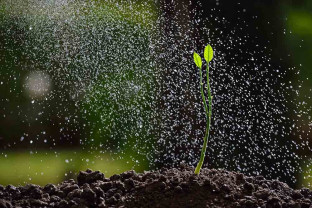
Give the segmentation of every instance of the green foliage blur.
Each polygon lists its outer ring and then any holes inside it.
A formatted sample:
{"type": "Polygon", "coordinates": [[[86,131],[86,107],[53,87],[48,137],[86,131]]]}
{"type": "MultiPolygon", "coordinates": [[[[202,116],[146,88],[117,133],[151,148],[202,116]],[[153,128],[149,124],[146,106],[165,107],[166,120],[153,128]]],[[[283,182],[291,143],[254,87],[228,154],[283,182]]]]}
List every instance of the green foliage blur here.
{"type": "MultiPolygon", "coordinates": [[[[140,151],[140,140],[147,152],[151,148],[155,133],[149,131],[152,113],[150,106],[155,92],[153,70],[150,65],[149,40],[148,33],[156,17],[153,6],[145,2],[146,7],[142,7],[142,0],[132,5],[132,10],[124,9],[130,7],[129,2],[118,2],[123,7],[116,7],[117,2],[91,1],[87,4],[66,4],[57,8],[51,18],[48,8],[39,9],[40,7],[33,9],[31,1],[0,1],[0,8],[0,112],[1,116],[0,123],[0,166],[4,171],[0,175],[0,184],[36,183],[41,185],[51,182],[57,183],[67,178],[73,178],[81,169],[92,168],[103,171],[107,176],[134,168],[138,171],[146,170],[149,165],[144,154],[140,151]],[[39,97],[28,92],[25,86],[32,75],[52,84],[48,86],[52,93],[39,97]],[[90,64],[84,65],[86,57],[81,57],[77,50],[84,50],[90,64]],[[88,45],[74,46],[76,38],[81,38],[81,42],[88,45]],[[105,69],[101,74],[97,74],[97,66],[105,69]],[[61,28],[61,31],[52,31],[56,28],[61,28]],[[77,15],[75,10],[83,10],[77,15]],[[98,41],[90,44],[90,40],[98,41]],[[137,129],[138,123],[141,128],[137,129]]],[[[50,9],[56,9],[53,4],[50,9]]]]}
{"type": "MultiPolygon", "coordinates": [[[[290,61],[293,65],[298,66],[300,72],[297,76],[292,79],[294,83],[298,80],[303,81],[302,85],[299,90],[299,102],[302,104],[296,107],[295,106],[297,112],[307,112],[307,109],[312,106],[311,92],[312,86],[312,61],[310,57],[312,53],[312,1],[299,1],[298,2],[288,3],[289,4],[284,3],[282,8],[285,13],[287,17],[286,25],[285,25],[287,29],[286,33],[286,37],[284,43],[290,54],[290,61]]],[[[296,115],[293,116],[294,120],[299,124],[297,125],[301,127],[302,134],[297,139],[298,141],[303,140],[311,141],[311,139],[307,136],[306,132],[310,132],[311,124],[309,123],[312,115],[309,113],[303,113],[301,118],[296,117],[296,115]]],[[[311,188],[312,180],[311,176],[312,172],[311,173],[312,167],[310,166],[303,166],[303,169],[308,172],[300,176],[300,184],[307,187],[311,188]]],[[[310,161],[312,157],[312,153],[308,150],[304,150],[306,154],[311,156],[305,159],[310,161]]]]}

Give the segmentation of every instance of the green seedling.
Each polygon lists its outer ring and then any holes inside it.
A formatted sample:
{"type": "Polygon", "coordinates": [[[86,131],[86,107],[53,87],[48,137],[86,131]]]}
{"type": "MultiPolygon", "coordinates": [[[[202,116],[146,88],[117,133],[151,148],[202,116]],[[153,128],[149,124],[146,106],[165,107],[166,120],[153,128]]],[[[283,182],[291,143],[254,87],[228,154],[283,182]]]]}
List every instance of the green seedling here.
{"type": "Polygon", "coordinates": [[[199,69],[200,79],[200,89],[203,102],[205,110],[207,123],[206,130],[204,138],[204,142],[201,153],[200,159],[195,170],[194,174],[199,174],[200,171],[203,164],[207,146],[209,134],[211,120],[212,112],[212,101],[211,90],[209,82],[209,63],[213,58],[213,50],[212,48],[209,44],[205,47],[204,52],[204,60],[205,58],[207,64],[206,71],[207,83],[206,83],[208,95],[207,97],[208,99],[208,104],[207,106],[206,98],[204,92],[204,86],[202,72],[202,61],[200,56],[195,52],[194,53],[193,57],[196,65],[199,69]]]}

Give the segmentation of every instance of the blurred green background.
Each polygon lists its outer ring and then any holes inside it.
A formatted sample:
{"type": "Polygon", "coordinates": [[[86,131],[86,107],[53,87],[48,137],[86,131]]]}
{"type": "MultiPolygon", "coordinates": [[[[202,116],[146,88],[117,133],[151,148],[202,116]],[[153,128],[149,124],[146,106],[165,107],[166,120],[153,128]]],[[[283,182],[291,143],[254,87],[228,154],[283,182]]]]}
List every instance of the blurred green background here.
{"type": "Polygon", "coordinates": [[[108,177],[114,173],[120,173],[133,168],[139,172],[149,167],[143,149],[151,148],[155,132],[148,131],[148,125],[152,124],[152,97],[155,93],[153,72],[154,67],[150,66],[149,37],[151,26],[156,20],[156,11],[153,4],[143,1],[133,3],[118,1],[91,1],[87,3],[68,1],[50,1],[44,2],[22,1],[0,1],[0,78],[0,115],[0,137],[1,149],[0,165],[2,170],[0,174],[0,184],[34,183],[43,185],[49,182],[57,183],[67,178],[74,178],[78,171],[89,168],[103,171],[108,177]],[[140,145],[140,140],[145,143],[140,145]]]}
{"type": "MultiPolygon", "coordinates": [[[[150,46],[153,41],[150,37],[161,14],[178,12],[179,8],[164,9],[163,5],[171,6],[170,1],[134,1],[130,4],[126,1],[86,1],[82,3],[74,3],[70,1],[47,1],[41,4],[30,1],[17,1],[1,0],[0,6],[0,185],[12,184],[16,185],[30,182],[42,185],[49,183],[57,183],[65,179],[75,177],[78,171],[89,168],[102,171],[108,176],[134,168],[139,172],[156,166],[147,158],[152,156],[153,147],[160,133],[157,127],[161,121],[156,111],[158,107],[157,92],[157,69],[150,46]]],[[[245,8],[248,14],[239,17],[248,23],[251,14],[258,17],[258,30],[248,30],[249,35],[260,34],[264,44],[272,49],[272,62],[286,69],[295,66],[299,67],[300,75],[286,77],[291,81],[306,80],[300,90],[300,97],[308,103],[300,110],[305,111],[312,106],[312,101],[310,97],[312,86],[312,74],[312,30],[312,2],[308,0],[292,1],[247,1],[240,1],[240,9],[245,8]]],[[[191,1],[195,5],[202,5],[205,9],[215,7],[219,9],[225,18],[234,21],[240,14],[235,6],[238,2],[213,0],[191,1]]],[[[301,127],[307,131],[311,128],[309,124],[311,114],[298,121],[301,127]]],[[[299,183],[295,186],[307,185],[311,182],[298,172],[299,183]]],[[[207,18],[212,14],[205,10],[201,18],[207,18]]],[[[187,5],[189,1],[180,0],[175,2],[187,5]]],[[[304,155],[312,155],[305,151],[304,155]]]]}

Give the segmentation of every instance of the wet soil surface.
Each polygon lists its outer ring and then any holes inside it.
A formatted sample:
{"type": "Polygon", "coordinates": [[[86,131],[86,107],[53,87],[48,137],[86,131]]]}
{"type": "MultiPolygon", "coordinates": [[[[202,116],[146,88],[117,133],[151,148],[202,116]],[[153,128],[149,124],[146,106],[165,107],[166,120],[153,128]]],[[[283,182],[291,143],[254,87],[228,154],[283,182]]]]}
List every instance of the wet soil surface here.
{"type": "Polygon", "coordinates": [[[48,184],[43,187],[31,184],[21,187],[15,187],[11,185],[4,187],[0,185],[0,208],[23,207],[51,207],[66,208],[109,207],[175,207],[179,208],[188,207],[201,207],[217,208],[221,207],[254,208],[312,208],[312,191],[305,188],[298,190],[291,189],[287,184],[274,180],[266,180],[261,176],[249,177],[239,173],[222,170],[208,169],[203,169],[198,176],[193,174],[193,168],[183,166],[177,169],[164,169],[154,172],[137,173],[133,171],[125,172],[119,175],[114,175],[109,178],[105,178],[103,173],[89,170],[80,172],[76,180],[71,180],[65,181],[58,185],[48,184]]]}

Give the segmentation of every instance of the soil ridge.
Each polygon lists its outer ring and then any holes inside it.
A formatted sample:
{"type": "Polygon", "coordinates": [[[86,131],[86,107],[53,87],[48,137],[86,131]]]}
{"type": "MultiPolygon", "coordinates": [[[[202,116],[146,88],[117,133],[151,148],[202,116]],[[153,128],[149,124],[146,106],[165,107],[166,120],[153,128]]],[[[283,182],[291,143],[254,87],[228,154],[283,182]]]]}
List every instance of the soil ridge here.
{"type": "Polygon", "coordinates": [[[146,171],[143,173],[137,173],[132,170],[106,178],[102,172],[89,170],[84,171],[80,171],[76,181],[72,179],[63,182],[57,185],[52,184],[48,184],[43,187],[33,184],[17,187],[10,185],[5,187],[0,185],[0,208],[40,208],[89,208],[122,207],[126,208],[155,207],[163,208],[167,207],[178,208],[188,207],[197,208],[267,208],[312,208],[312,190],[305,188],[295,190],[291,188],[286,184],[276,180],[267,180],[261,176],[247,176],[243,174],[219,169],[202,169],[198,176],[193,173],[194,169],[183,164],[180,168],[163,168],[157,171],[146,171]]]}

